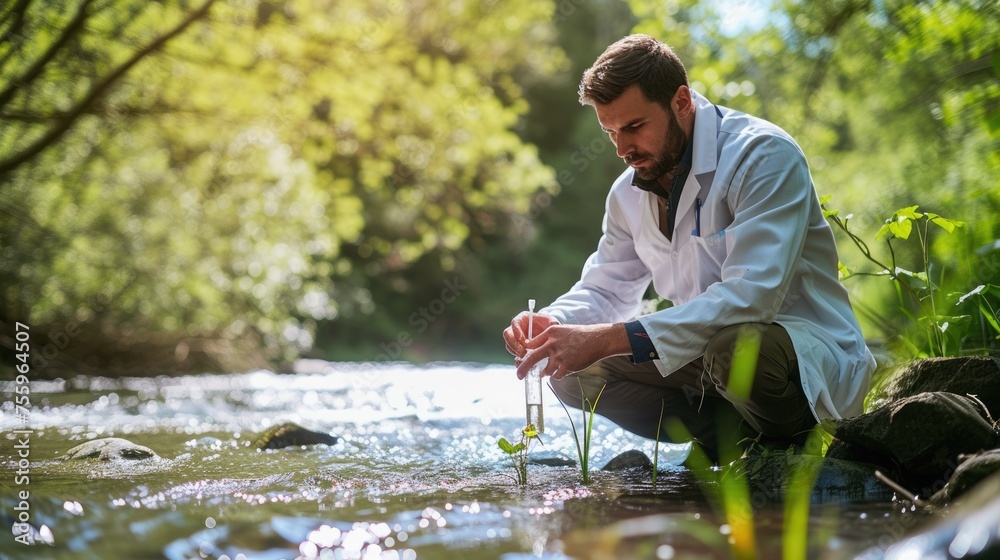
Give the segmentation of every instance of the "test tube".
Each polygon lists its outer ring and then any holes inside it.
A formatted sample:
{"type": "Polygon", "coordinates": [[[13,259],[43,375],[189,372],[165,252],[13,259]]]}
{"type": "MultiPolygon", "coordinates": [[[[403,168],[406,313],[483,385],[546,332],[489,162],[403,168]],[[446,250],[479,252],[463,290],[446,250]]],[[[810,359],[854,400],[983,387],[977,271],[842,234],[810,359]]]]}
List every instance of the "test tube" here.
{"type": "MultiPolygon", "coordinates": [[[[525,378],[526,419],[528,424],[534,425],[539,434],[544,432],[544,424],[542,408],[542,385],[541,372],[547,363],[547,359],[544,359],[531,368],[525,378]]],[[[528,336],[529,340],[533,335],[533,315],[535,304],[535,299],[528,299],[528,305],[529,315],[528,336]]]]}

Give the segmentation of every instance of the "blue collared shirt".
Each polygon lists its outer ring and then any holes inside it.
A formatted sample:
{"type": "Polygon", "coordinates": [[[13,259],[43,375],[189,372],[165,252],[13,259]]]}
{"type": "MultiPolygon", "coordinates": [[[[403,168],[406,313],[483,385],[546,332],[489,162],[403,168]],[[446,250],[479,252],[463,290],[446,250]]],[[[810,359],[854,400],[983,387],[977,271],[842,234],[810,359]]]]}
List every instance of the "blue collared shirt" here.
{"type": "MultiPolygon", "coordinates": [[[[676,208],[679,203],[682,190],[690,171],[692,162],[692,142],[689,140],[675,174],[671,181],[669,193],[665,191],[657,180],[647,181],[641,179],[633,173],[632,184],[639,188],[662,198],[666,201],[667,215],[667,222],[665,230],[667,238],[671,240],[676,218],[676,208]]],[[[636,320],[625,324],[632,353],[631,359],[635,363],[647,362],[659,358],[658,354],[652,341],[640,322],[636,320]]]]}

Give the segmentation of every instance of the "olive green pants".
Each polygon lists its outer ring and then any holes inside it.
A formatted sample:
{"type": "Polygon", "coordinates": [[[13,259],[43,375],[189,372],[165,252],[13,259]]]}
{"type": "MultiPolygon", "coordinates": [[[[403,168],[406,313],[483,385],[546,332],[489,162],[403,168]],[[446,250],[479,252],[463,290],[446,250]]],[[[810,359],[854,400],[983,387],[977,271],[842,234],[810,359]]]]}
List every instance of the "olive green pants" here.
{"type": "MultiPolygon", "coordinates": [[[[754,437],[761,433],[765,437],[800,442],[816,422],[802,389],[794,349],[786,331],[780,325],[744,324],[724,328],[711,338],[703,357],[664,377],[652,362],[634,364],[627,356],[614,356],[598,362],[586,369],[552,382],[552,388],[563,403],[580,409],[584,395],[592,402],[603,389],[596,411],[624,429],[641,436],[656,439],[662,409],[664,426],[670,418],[678,418],[711,458],[717,459],[719,451],[719,430],[741,429],[743,436],[754,437]],[[744,361],[744,357],[759,347],[756,360],[744,361]],[[744,372],[731,377],[734,371],[744,372]]],[[[660,440],[672,441],[662,429],[660,440]]]]}

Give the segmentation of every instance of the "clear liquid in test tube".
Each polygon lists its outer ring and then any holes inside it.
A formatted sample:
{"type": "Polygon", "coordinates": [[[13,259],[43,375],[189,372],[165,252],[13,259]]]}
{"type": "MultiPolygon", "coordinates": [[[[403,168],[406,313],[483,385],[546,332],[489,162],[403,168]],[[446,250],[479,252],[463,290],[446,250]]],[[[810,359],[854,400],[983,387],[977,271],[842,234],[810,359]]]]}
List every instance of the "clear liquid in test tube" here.
{"type": "MultiPolygon", "coordinates": [[[[542,409],[542,378],[541,373],[549,360],[543,359],[531,368],[525,378],[526,419],[528,424],[533,425],[539,433],[544,433],[544,421],[542,409]]],[[[529,315],[528,338],[530,339],[533,335],[533,313],[536,300],[528,299],[529,315]]]]}

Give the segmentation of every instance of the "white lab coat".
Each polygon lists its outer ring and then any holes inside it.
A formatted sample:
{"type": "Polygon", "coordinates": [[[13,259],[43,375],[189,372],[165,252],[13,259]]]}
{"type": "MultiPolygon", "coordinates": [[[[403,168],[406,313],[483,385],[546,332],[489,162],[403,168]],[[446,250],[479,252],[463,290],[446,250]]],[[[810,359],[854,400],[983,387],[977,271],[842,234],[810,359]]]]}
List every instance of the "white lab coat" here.
{"type": "Polygon", "coordinates": [[[795,349],[803,389],[817,419],[849,417],[861,413],[875,361],[864,340],[844,287],[837,277],[838,256],[831,228],[823,217],[804,154],[788,134],[771,123],[712,103],[694,92],[696,108],[691,169],[678,204],[672,242],[659,233],[656,196],[631,185],[633,170],[627,170],[616,180],[607,199],[602,235],[595,253],[586,262],[579,283],[542,311],[565,324],[587,324],[629,321],[637,318],[645,291],[651,281],[656,292],[675,306],[638,318],[650,336],[660,358],[654,362],[663,376],[702,356],[709,340],[722,327],[742,323],[777,323],[787,330],[795,349]],[[700,235],[695,235],[697,200],[701,201],[698,226],[700,235]]]}

